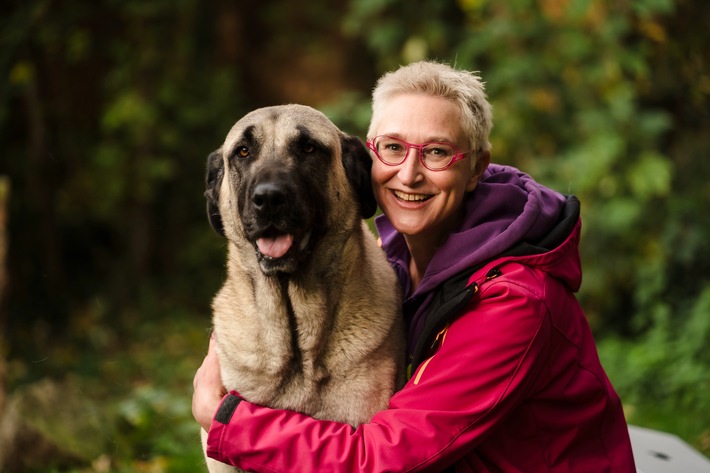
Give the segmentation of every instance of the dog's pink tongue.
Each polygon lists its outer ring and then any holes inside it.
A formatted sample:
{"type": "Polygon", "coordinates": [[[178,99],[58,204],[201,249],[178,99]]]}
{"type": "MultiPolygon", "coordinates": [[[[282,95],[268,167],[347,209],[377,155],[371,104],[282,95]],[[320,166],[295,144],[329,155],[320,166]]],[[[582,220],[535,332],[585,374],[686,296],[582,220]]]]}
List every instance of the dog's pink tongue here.
{"type": "Polygon", "coordinates": [[[262,237],[257,240],[257,245],[261,253],[266,256],[273,258],[279,258],[286,254],[292,245],[293,241],[293,236],[290,234],[285,234],[274,237],[262,237]]]}

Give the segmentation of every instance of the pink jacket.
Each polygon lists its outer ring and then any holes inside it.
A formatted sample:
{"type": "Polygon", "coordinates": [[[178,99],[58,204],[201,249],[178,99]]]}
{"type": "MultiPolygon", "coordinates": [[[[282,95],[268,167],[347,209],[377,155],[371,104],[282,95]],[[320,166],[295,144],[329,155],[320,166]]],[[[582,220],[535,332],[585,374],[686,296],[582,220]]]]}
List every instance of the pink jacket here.
{"type": "Polygon", "coordinates": [[[453,465],[456,472],[572,472],[577,473],[636,472],[627,427],[619,400],[601,366],[588,323],[573,293],[580,287],[581,273],[577,248],[580,231],[579,221],[564,242],[553,250],[539,255],[502,257],[483,266],[470,277],[475,293],[460,315],[441,331],[426,359],[417,368],[407,385],[391,399],[389,408],[376,414],[369,423],[354,429],[348,425],[314,419],[298,413],[261,407],[228,394],[209,431],[208,456],[247,470],[267,472],[386,472],[443,471],[453,465]]]}

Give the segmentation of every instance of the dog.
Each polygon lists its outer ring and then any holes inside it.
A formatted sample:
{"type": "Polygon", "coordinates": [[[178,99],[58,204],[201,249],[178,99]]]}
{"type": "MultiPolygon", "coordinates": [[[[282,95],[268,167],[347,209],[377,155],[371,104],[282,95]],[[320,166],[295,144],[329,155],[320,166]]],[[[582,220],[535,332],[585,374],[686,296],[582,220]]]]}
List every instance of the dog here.
{"type": "MultiPolygon", "coordinates": [[[[367,422],[374,413],[387,407],[389,398],[404,382],[405,340],[399,288],[394,272],[365,221],[377,211],[370,178],[372,159],[361,141],[342,132],[322,113],[310,107],[294,104],[261,108],[247,114],[233,126],[221,147],[208,156],[206,184],[207,216],[213,229],[228,240],[227,278],[213,300],[213,328],[224,386],[255,404],[301,412],[315,417],[356,425],[367,422]]],[[[208,459],[209,472],[235,471],[230,467],[208,459]]]]}

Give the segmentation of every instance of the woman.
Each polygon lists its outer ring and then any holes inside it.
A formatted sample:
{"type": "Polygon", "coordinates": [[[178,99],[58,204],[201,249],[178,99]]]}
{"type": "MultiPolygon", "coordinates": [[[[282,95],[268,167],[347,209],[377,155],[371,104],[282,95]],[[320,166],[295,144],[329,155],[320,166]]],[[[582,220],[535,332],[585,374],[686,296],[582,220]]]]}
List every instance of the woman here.
{"type": "Polygon", "coordinates": [[[438,63],[420,62],[383,75],[373,93],[373,115],[367,141],[373,155],[372,182],[383,215],[376,220],[383,248],[399,277],[405,295],[404,312],[409,329],[409,353],[412,375],[405,387],[391,398],[389,407],[356,429],[339,423],[318,420],[297,413],[258,406],[223,392],[216,355],[211,348],[195,378],[193,414],[209,434],[208,455],[218,460],[253,471],[366,472],[442,471],[509,472],[636,472],[621,404],[600,364],[589,325],[574,295],[582,281],[578,247],[580,228],[578,202],[535,183],[530,177],[510,167],[490,164],[491,111],[479,76],[438,63]]]}

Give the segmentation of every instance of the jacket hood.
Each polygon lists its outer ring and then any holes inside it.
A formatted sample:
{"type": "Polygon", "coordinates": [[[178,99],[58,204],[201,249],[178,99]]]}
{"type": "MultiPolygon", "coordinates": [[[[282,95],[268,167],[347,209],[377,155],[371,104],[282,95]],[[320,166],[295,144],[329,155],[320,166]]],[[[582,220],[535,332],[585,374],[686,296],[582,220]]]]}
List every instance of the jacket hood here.
{"type": "MultiPolygon", "coordinates": [[[[464,202],[465,213],[461,223],[437,251],[416,291],[412,292],[408,271],[409,253],[404,237],[396,231],[386,216],[382,215],[376,219],[376,225],[388,257],[398,274],[407,298],[421,296],[435,289],[448,279],[460,272],[506,255],[522,256],[542,253],[555,248],[568,238],[579,216],[579,205],[563,195],[537,183],[528,175],[510,166],[491,164],[484,173],[475,190],[468,194],[464,202]]],[[[579,281],[568,280],[567,284],[572,288],[579,285],[579,281]]],[[[560,272],[548,264],[546,270],[560,272]]],[[[538,258],[534,261],[540,265],[544,262],[538,258]]]]}

